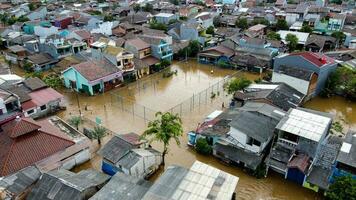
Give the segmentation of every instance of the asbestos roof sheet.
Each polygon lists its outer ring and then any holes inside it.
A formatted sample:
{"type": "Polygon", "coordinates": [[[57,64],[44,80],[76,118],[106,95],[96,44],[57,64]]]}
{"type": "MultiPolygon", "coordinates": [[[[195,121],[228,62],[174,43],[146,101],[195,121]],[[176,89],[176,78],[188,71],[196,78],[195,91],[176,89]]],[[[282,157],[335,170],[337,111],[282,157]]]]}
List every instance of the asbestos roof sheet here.
{"type": "Polygon", "coordinates": [[[155,200],[172,199],[176,200],[195,199],[209,199],[230,200],[236,188],[239,178],[203,163],[196,161],[189,170],[178,166],[170,166],[149,190],[143,198],[145,200],[155,200]]]}
{"type": "Polygon", "coordinates": [[[90,200],[103,200],[101,199],[110,200],[134,200],[141,199],[145,194],[150,187],[151,183],[142,179],[141,179],[121,173],[116,173],[106,185],[98,192],[92,197],[91,196],[90,200]]]}
{"type": "Polygon", "coordinates": [[[285,117],[281,120],[277,126],[277,128],[283,131],[308,139],[319,142],[323,135],[328,129],[331,122],[331,118],[314,113],[303,110],[297,109],[291,109],[285,117]]]}

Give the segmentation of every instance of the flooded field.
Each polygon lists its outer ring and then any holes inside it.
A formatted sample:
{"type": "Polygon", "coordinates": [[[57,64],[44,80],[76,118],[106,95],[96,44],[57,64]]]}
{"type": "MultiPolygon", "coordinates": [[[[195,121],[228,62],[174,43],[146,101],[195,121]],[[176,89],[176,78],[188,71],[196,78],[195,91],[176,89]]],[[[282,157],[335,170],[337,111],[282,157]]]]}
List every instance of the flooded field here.
{"type": "MultiPolygon", "coordinates": [[[[139,82],[148,84],[142,84],[138,86],[137,82],[131,84],[127,87],[116,89],[106,93],[91,97],[66,90],[62,91],[65,97],[67,104],[67,110],[59,114],[62,118],[68,118],[81,112],[85,117],[94,121],[96,117],[100,117],[106,127],[120,134],[130,132],[134,132],[141,134],[145,129],[147,125],[147,121],[140,115],[135,114],[135,107],[128,104],[136,104],[146,108],[145,112],[165,111],[188,99],[193,95],[202,91],[218,82],[228,75],[237,71],[219,69],[204,65],[200,65],[193,61],[186,63],[175,63],[171,66],[173,71],[177,70],[177,74],[167,78],[162,78],[160,74],[140,80],[139,82]],[[116,100],[111,93],[125,97],[125,106],[131,106],[134,108],[132,112],[125,112],[121,106],[112,106],[116,100]]],[[[279,174],[269,173],[268,178],[264,179],[258,180],[248,175],[241,169],[227,166],[213,158],[199,155],[187,147],[187,139],[185,135],[181,138],[181,147],[172,143],[166,159],[166,165],[176,164],[189,168],[195,160],[198,160],[240,177],[237,189],[237,193],[238,199],[256,200],[263,199],[282,199],[299,200],[322,199],[321,196],[313,192],[291,182],[286,181],[279,174]]],[[[356,125],[355,103],[347,102],[342,98],[334,97],[326,100],[317,98],[307,103],[305,107],[327,112],[335,113],[339,119],[344,119],[351,127],[356,125]]],[[[220,94],[220,98],[204,103],[199,104],[199,106],[182,115],[183,124],[185,133],[196,128],[198,123],[202,121],[205,116],[217,109],[221,109],[223,103],[228,97],[224,94],[220,94]]],[[[91,167],[100,170],[100,158],[96,155],[91,161],[75,169],[75,171],[91,167]]],[[[260,75],[244,73],[245,77],[251,80],[257,79],[260,75]]],[[[153,144],[154,148],[161,149],[161,144],[153,144]]],[[[151,178],[153,179],[157,178],[160,172],[151,178]]],[[[105,140],[109,140],[108,136],[105,140]]]]}

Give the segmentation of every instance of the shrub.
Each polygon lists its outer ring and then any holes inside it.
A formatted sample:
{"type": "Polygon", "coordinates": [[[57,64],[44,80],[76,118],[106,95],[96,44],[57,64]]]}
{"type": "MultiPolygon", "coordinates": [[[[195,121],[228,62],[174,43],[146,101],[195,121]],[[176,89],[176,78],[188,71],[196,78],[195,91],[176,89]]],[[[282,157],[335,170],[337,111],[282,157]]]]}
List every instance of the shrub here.
{"type": "Polygon", "coordinates": [[[212,153],[212,148],[207,142],[205,138],[198,138],[196,144],[196,146],[195,147],[197,152],[204,155],[208,155],[212,153]]]}

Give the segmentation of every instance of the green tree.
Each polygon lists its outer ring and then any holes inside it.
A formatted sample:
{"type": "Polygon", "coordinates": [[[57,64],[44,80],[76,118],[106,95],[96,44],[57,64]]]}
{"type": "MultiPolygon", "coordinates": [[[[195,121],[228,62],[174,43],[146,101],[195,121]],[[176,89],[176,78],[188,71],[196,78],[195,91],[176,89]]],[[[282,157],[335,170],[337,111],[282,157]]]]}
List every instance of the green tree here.
{"type": "Polygon", "coordinates": [[[78,129],[79,131],[79,126],[82,122],[82,120],[80,116],[74,116],[72,117],[68,120],[69,124],[75,127],[77,131],[78,129]]]}
{"type": "Polygon", "coordinates": [[[276,25],[276,29],[279,30],[288,30],[288,28],[289,28],[287,23],[286,20],[280,19],[278,19],[276,25]]]}
{"type": "Polygon", "coordinates": [[[343,176],[341,177],[337,177],[335,180],[335,181],[329,188],[326,192],[326,199],[329,200],[346,200],[344,199],[352,200],[356,200],[356,180],[354,179],[350,176],[343,176]]]}
{"type": "Polygon", "coordinates": [[[290,52],[294,51],[295,50],[296,50],[298,43],[298,39],[296,35],[290,33],[286,35],[286,39],[285,39],[290,52]]]}
{"type": "Polygon", "coordinates": [[[153,10],[153,5],[149,3],[146,3],[144,7],[143,5],[143,9],[142,7],[143,11],[148,12],[152,12],[153,10]]]}
{"type": "Polygon", "coordinates": [[[237,19],[235,23],[235,24],[238,28],[243,29],[243,30],[248,28],[248,23],[246,18],[239,18],[241,19],[237,19]]]}
{"type": "Polygon", "coordinates": [[[211,154],[212,150],[212,147],[210,146],[205,138],[198,138],[196,142],[195,148],[198,153],[205,155],[207,155],[211,154]]]}
{"type": "Polygon", "coordinates": [[[332,0],[329,2],[334,3],[340,5],[342,4],[342,0],[332,0]]]}
{"type": "Polygon", "coordinates": [[[141,10],[141,8],[139,4],[134,4],[133,8],[136,13],[141,10]]]}
{"type": "Polygon", "coordinates": [[[213,26],[209,26],[206,31],[207,34],[214,34],[214,27],[213,26]]]}
{"type": "Polygon", "coordinates": [[[267,38],[271,40],[281,40],[280,34],[277,33],[273,31],[271,31],[267,33],[267,38]]]}
{"type": "Polygon", "coordinates": [[[175,5],[179,5],[179,0],[170,0],[171,3],[175,5]]]}
{"type": "Polygon", "coordinates": [[[308,25],[303,25],[300,31],[302,32],[311,33],[313,32],[313,29],[308,25]]]}
{"type": "Polygon", "coordinates": [[[344,41],[346,37],[346,35],[344,33],[340,31],[335,31],[337,32],[334,32],[330,35],[336,39],[338,44],[342,44],[344,41]]]}
{"type": "Polygon", "coordinates": [[[269,21],[267,19],[263,18],[257,18],[253,19],[252,23],[253,25],[262,24],[268,26],[270,25],[269,21]]]}
{"type": "Polygon", "coordinates": [[[26,22],[31,20],[27,17],[25,16],[20,16],[17,20],[17,22],[26,22]]]}
{"type": "Polygon", "coordinates": [[[149,23],[151,29],[153,29],[167,31],[168,28],[166,24],[160,23],[158,23],[154,18],[150,23],[150,25],[149,23]]]}
{"type": "Polygon", "coordinates": [[[6,13],[0,14],[0,21],[4,24],[2,25],[6,25],[8,20],[9,20],[9,16],[8,13],[4,12],[6,13]]]}
{"type": "Polygon", "coordinates": [[[167,60],[168,59],[163,59],[160,63],[161,67],[164,68],[165,68],[171,65],[171,61],[167,60]]]}
{"type": "Polygon", "coordinates": [[[30,10],[30,11],[34,11],[37,7],[34,3],[29,3],[28,6],[30,10]]]}
{"type": "Polygon", "coordinates": [[[99,126],[95,126],[93,130],[91,132],[93,138],[97,139],[99,145],[101,145],[101,140],[107,133],[107,129],[105,127],[98,125],[99,126]]]}
{"type": "Polygon", "coordinates": [[[61,88],[63,85],[62,79],[56,74],[50,74],[43,78],[43,80],[46,84],[48,86],[55,89],[61,88]]]}
{"type": "Polygon", "coordinates": [[[252,82],[244,77],[240,77],[242,78],[234,78],[227,84],[226,89],[228,93],[228,94],[232,94],[236,92],[237,91],[242,90],[249,86],[252,82]]]}
{"type": "Polygon", "coordinates": [[[188,51],[189,49],[188,54],[190,57],[194,57],[197,56],[197,55],[200,51],[201,46],[199,42],[200,41],[194,40],[193,40],[189,42],[188,51]]]}
{"type": "Polygon", "coordinates": [[[43,72],[39,71],[35,71],[33,72],[28,72],[25,74],[25,78],[33,77],[34,79],[36,77],[42,80],[43,78],[43,72]]]}
{"type": "Polygon", "coordinates": [[[142,137],[149,140],[149,143],[153,143],[151,142],[156,141],[163,143],[162,161],[162,165],[165,165],[165,157],[168,151],[168,146],[170,142],[170,140],[175,140],[178,146],[179,144],[180,146],[180,142],[179,138],[182,136],[183,130],[181,118],[176,114],[172,114],[168,112],[164,113],[158,112],[156,114],[156,119],[148,123],[148,129],[143,133],[142,137]]]}
{"type": "Polygon", "coordinates": [[[104,22],[111,21],[109,22],[114,21],[114,17],[111,15],[105,15],[104,18],[104,22]]]}
{"type": "Polygon", "coordinates": [[[215,27],[219,27],[221,24],[221,17],[219,16],[215,16],[213,19],[213,24],[215,27]]]}
{"type": "Polygon", "coordinates": [[[351,100],[356,99],[356,86],[355,88],[356,82],[356,71],[344,66],[342,67],[338,67],[335,71],[330,74],[326,82],[325,87],[321,95],[325,97],[328,97],[334,94],[342,94],[351,99],[351,100]]]}

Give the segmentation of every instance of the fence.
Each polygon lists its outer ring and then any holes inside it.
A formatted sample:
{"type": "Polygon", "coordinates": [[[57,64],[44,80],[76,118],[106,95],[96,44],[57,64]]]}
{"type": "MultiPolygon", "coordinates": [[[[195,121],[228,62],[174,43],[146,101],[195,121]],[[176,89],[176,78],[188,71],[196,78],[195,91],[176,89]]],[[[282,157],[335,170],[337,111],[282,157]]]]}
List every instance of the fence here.
{"type": "Polygon", "coordinates": [[[184,115],[193,111],[201,108],[201,106],[210,104],[215,103],[219,101],[223,104],[228,103],[231,99],[231,98],[225,91],[225,84],[229,82],[232,78],[240,76],[240,71],[238,71],[231,75],[225,77],[221,80],[202,91],[198,93],[191,96],[191,97],[167,110],[169,113],[181,115],[179,116],[184,117],[184,115]]]}
{"type": "Polygon", "coordinates": [[[135,116],[142,118],[145,122],[153,120],[155,117],[155,113],[157,113],[158,112],[145,106],[137,103],[133,101],[129,98],[125,97],[115,93],[111,93],[111,98],[112,106],[115,106],[119,108],[123,111],[131,113],[135,116]]]}
{"type": "MultiPolygon", "coordinates": [[[[179,116],[184,117],[184,114],[189,113],[197,109],[199,109],[204,105],[208,105],[212,103],[216,103],[218,101],[226,103],[230,100],[231,96],[228,96],[224,90],[224,85],[228,82],[234,77],[239,77],[242,71],[238,71],[233,74],[225,77],[221,80],[210,86],[204,90],[198,93],[193,95],[184,101],[164,111],[181,115],[179,116]]],[[[137,103],[132,100],[128,97],[111,92],[111,100],[112,106],[115,106],[121,109],[122,111],[132,113],[132,115],[142,118],[146,122],[155,119],[155,113],[158,111],[137,103]]],[[[150,87],[154,87],[158,80],[159,82],[159,77],[162,76],[162,73],[158,73],[158,75],[150,80],[138,81],[138,83],[127,86],[129,88],[136,87],[144,90],[150,87]]],[[[129,94],[130,97],[133,94],[129,94]]]]}

